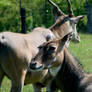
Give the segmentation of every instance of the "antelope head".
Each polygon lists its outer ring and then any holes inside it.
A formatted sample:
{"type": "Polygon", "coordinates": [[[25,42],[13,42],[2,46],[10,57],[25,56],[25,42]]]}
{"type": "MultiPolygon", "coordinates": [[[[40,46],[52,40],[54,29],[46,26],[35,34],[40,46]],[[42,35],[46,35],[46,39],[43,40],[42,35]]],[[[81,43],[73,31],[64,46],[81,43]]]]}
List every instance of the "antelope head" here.
{"type": "MultiPolygon", "coordinates": [[[[57,59],[57,56],[58,54],[63,52],[64,47],[67,41],[70,40],[71,34],[70,32],[69,34],[68,34],[61,39],[59,39],[55,40],[57,39],[49,41],[44,43],[37,48],[39,48],[39,52],[37,54],[32,60],[30,64],[30,69],[34,71],[40,71],[46,69],[55,67],[55,63],[57,66],[57,61],[56,63],[57,59]]],[[[61,55],[61,58],[63,58],[63,55],[61,55]]]]}
{"type": "Polygon", "coordinates": [[[77,32],[76,27],[77,22],[83,18],[85,16],[77,16],[75,17],[73,13],[73,10],[72,9],[70,0],[67,0],[68,7],[69,15],[64,14],[61,10],[55,3],[50,0],[47,1],[53,6],[53,15],[55,16],[56,22],[50,29],[53,31],[57,30],[55,31],[60,30],[58,31],[62,30],[61,31],[63,30],[64,31],[62,34],[62,31],[60,35],[60,31],[58,34],[60,37],[63,33],[63,37],[65,35],[68,33],[65,34],[65,30],[66,32],[70,33],[68,32],[73,32],[73,35],[71,40],[74,42],[80,42],[80,37],[77,32]],[[62,27],[63,25],[64,27],[62,27]],[[65,23],[65,26],[64,25],[65,23]]]}

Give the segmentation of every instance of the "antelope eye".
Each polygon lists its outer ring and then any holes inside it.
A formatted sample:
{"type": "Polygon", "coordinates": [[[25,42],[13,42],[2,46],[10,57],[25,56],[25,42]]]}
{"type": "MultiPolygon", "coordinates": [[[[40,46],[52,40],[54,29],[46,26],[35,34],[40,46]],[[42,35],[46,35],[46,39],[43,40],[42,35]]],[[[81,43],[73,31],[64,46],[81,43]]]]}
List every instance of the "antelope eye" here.
{"type": "Polygon", "coordinates": [[[53,51],[57,48],[55,47],[49,46],[47,49],[47,51],[53,51]]]}

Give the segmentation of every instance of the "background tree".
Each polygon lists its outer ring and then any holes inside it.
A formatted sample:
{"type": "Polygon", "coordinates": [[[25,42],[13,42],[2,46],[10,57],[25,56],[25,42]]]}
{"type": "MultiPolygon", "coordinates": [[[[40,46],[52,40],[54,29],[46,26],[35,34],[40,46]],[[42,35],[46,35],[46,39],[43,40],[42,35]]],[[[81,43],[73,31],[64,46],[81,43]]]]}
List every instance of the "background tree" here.
{"type": "Polygon", "coordinates": [[[91,33],[92,33],[92,0],[86,0],[85,5],[86,10],[87,14],[88,24],[88,32],[91,33]]]}
{"type": "MultiPolygon", "coordinates": [[[[20,32],[21,27],[20,22],[19,4],[19,0],[0,0],[0,31],[7,31],[5,30],[16,32],[20,32]]],[[[28,32],[34,28],[39,26],[44,27],[46,26],[46,19],[45,14],[46,16],[45,7],[45,0],[22,0],[22,8],[23,6],[26,10],[26,28],[27,32],[28,32]]],[[[86,32],[87,30],[87,20],[86,13],[85,4],[85,0],[71,0],[72,6],[74,13],[76,16],[79,15],[85,15],[85,17],[82,21],[78,23],[78,31],[82,32],[86,32]]],[[[67,7],[67,1],[65,0],[53,0],[62,10],[64,12],[67,14],[68,13],[67,10],[68,10],[67,7]]],[[[48,12],[48,18],[47,23],[48,21],[48,27],[49,27],[55,22],[53,16],[51,12],[51,8],[52,8],[50,4],[48,3],[47,2],[48,8],[47,6],[48,12]]],[[[92,4],[91,0],[90,0],[89,4],[90,3],[92,4]]]]}

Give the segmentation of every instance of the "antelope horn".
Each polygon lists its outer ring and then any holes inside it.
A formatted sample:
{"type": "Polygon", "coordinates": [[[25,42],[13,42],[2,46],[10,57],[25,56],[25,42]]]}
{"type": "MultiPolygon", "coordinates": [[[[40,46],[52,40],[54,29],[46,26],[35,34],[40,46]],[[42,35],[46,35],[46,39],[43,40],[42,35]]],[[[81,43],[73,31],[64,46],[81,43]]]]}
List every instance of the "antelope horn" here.
{"type": "Polygon", "coordinates": [[[61,10],[55,3],[50,0],[47,1],[53,6],[53,7],[59,15],[64,15],[64,14],[61,10]]]}
{"type": "Polygon", "coordinates": [[[67,0],[68,4],[69,14],[70,17],[74,17],[73,10],[72,9],[70,0],[67,0]]]}

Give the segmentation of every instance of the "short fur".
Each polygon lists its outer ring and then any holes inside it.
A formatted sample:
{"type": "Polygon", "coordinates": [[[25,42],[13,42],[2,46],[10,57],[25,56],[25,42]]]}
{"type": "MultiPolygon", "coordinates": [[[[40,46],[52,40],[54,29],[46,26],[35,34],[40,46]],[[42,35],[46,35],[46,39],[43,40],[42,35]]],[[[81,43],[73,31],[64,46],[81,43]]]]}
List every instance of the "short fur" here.
{"type": "Polygon", "coordinates": [[[2,81],[4,77],[5,76],[6,76],[11,80],[12,84],[11,91],[9,92],[21,92],[22,89],[24,84],[24,80],[25,80],[25,84],[38,82],[39,81],[44,77],[48,70],[44,71],[41,73],[39,74],[42,76],[37,77],[39,73],[40,72],[36,73],[27,73],[29,64],[31,62],[32,56],[33,58],[36,54],[38,50],[38,48],[37,47],[44,42],[46,42],[46,38],[48,35],[52,38],[50,39],[54,38],[54,36],[52,32],[48,29],[42,28],[35,28],[34,31],[28,34],[24,34],[9,32],[4,32],[0,33],[0,88],[1,86],[2,81]],[[26,75],[26,79],[25,77],[26,75]],[[30,76],[30,80],[29,78],[30,76]]]}
{"type": "Polygon", "coordinates": [[[63,92],[92,92],[92,74],[88,74],[84,72],[82,68],[79,66],[81,66],[78,60],[75,59],[69,52],[65,47],[64,54],[64,60],[62,64],[62,66],[54,80],[52,81],[50,87],[51,87],[51,91],[49,92],[56,92],[57,89],[59,89],[63,92]]]}

